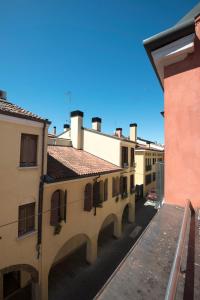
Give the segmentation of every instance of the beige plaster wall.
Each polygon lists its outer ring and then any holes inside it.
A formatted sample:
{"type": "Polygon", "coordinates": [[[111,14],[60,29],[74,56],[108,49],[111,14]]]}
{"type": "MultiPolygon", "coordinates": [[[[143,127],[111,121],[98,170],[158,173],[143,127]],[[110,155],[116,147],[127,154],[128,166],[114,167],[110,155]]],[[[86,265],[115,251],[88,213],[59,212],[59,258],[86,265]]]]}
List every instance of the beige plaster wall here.
{"type": "MultiPolygon", "coordinates": [[[[36,211],[37,213],[38,201],[38,193],[39,181],[41,173],[42,135],[42,124],[37,122],[21,121],[21,119],[15,123],[8,121],[2,121],[0,118],[0,138],[1,142],[0,153],[1,160],[0,161],[0,198],[1,202],[0,219],[0,269],[13,265],[20,264],[29,264],[38,269],[38,261],[36,258],[37,253],[36,252],[37,234],[35,232],[30,235],[18,238],[18,207],[21,205],[32,202],[36,202],[36,211]],[[38,167],[24,168],[19,167],[20,157],[20,151],[21,133],[28,133],[38,135],[38,167]],[[8,223],[10,225],[3,226],[8,223]]],[[[36,231],[37,229],[37,221],[36,223],[36,231]]]]}

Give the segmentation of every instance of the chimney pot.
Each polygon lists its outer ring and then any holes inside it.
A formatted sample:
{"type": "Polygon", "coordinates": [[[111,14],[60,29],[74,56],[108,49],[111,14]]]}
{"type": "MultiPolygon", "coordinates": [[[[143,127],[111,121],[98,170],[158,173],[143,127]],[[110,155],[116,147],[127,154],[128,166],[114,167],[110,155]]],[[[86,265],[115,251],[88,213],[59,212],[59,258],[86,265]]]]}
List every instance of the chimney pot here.
{"type": "Polygon", "coordinates": [[[70,125],[69,124],[65,124],[63,125],[64,131],[65,131],[70,128],[70,125]]]}
{"type": "Polygon", "coordinates": [[[96,130],[100,132],[101,130],[101,122],[102,122],[101,118],[97,117],[93,117],[92,120],[92,129],[96,130]]]}
{"type": "Polygon", "coordinates": [[[56,126],[54,126],[53,129],[53,134],[56,135],[56,126]]]}
{"type": "Polygon", "coordinates": [[[120,139],[122,136],[122,128],[116,128],[116,134],[120,139]]]}
{"type": "Polygon", "coordinates": [[[136,142],[137,140],[137,123],[131,123],[130,126],[130,140],[136,142]]]}
{"type": "Polygon", "coordinates": [[[72,146],[77,149],[82,149],[83,147],[83,129],[82,131],[83,125],[83,119],[84,113],[81,111],[77,110],[72,112],[71,113],[71,136],[72,146]]]}
{"type": "Polygon", "coordinates": [[[6,100],[7,98],[6,92],[2,90],[0,90],[0,99],[6,100]]]}

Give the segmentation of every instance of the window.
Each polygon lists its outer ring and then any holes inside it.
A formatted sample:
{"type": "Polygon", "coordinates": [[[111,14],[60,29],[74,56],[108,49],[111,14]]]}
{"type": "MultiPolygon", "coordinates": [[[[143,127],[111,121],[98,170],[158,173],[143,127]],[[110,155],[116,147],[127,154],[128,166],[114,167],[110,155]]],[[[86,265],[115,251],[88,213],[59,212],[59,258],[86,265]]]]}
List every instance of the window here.
{"type": "Polygon", "coordinates": [[[122,167],[128,167],[128,147],[122,147],[122,167]]]}
{"type": "Polygon", "coordinates": [[[112,197],[115,197],[116,193],[116,180],[114,176],[112,179],[112,197]]]}
{"type": "Polygon", "coordinates": [[[93,185],[93,206],[96,207],[102,207],[102,205],[100,195],[100,182],[95,182],[93,185]]]}
{"type": "Polygon", "coordinates": [[[108,179],[105,179],[104,184],[104,201],[107,201],[108,199],[108,179]]]}
{"type": "Polygon", "coordinates": [[[130,175],[130,192],[131,194],[134,193],[134,175],[132,175],[134,174],[130,175]]]}
{"type": "Polygon", "coordinates": [[[104,183],[102,180],[99,182],[100,186],[100,199],[99,200],[101,204],[104,200],[104,183]]]}
{"type": "Polygon", "coordinates": [[[135,155],[134,148],[131,148],[131,165],[133,168],[135,161],[135,155]]]}
{"type": "Polygon", "coordinates": [[[21,167],[25,167],[36,166],[37,164],[37,144],[38,136],[36,135],[26,134],[22,134],[21,136],[21,140],[20,159],[20,165],[21,167]]]}
{"type": "Polygon", "coordinates": [[[22,236],[22,235],[26,234],[35,230],[35,203],[31,203],[20,206],[19,207],[19,213],[18,230],[18,236],[22,236]]]}
{"type": "Polygon", "coordinates": [[[64,192],[60,190],[56,190],[53,194],[51,200],[51,206],[50,225],[53,226],[57,226],[62,220],[66,222],[66,217],[67,199],[67,191],[64,192]]]}
{"type": "Polygon", "coordinates": [[[151,174],[147,174],[149,175],[146,175],[145,180],[145,184],[147,185],[151,183],[151,174]]]}
{"type": "Polygon", "coordinates": [[[84,210],[87,211],[91,211],[93,205],[92,200],[92,184],[88,183],[88,185],[87,183],[85,187],[84,200],[84,210]]]}
{"type": "Polygon", "coordinates": [[[128,196],[127,191],[127,177],[125,176],[121,176],[120,179],[120,190],[121,196],[122,198],[126,198],[128,196]]]}

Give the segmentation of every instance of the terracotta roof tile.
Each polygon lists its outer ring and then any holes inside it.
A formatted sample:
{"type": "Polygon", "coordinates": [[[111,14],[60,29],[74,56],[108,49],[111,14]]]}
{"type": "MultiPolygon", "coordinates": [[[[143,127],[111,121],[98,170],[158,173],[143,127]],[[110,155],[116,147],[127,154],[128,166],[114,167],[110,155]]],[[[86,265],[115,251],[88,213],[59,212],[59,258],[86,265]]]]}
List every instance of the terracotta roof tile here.
{"type": "Polygon", "coordinates": [[[54,179],[70,178],[75,177],[92,175],[106,173],[113,172],[121,170],[121,168],[111,163],[97,157],[87,152],[70,147],[56,146],[48,146],[48,157],[47,172],[48,176],[54,179]]]}
{"type": "Polygon", "coordinates": [[[48,121],[35,114],[20,107],[12,103],[7,101],[8,100],[0,99],[0,113],[8,115],[13,115],[11,116],[23,118],[35,121],[41,121],[39,122],[48,121]]]}

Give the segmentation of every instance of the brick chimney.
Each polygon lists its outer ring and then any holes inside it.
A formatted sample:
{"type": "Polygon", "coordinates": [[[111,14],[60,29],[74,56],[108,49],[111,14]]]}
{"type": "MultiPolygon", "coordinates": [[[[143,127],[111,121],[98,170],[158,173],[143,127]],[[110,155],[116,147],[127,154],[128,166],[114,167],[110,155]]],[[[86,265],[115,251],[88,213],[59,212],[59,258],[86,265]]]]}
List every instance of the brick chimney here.
{"type": "Polygon", "coordinates": [[[96,130],[97,131],[101,132],[101,122],[102,122],[101,118],[97,117],[93,117],[92,120],[92,129],[96,130]]]}
{"type": "Polygon", "coordinates": [[[83,134],[82,130],[83,124],[83,115],[84,115],[82,111],[77,110],[72,112],[71,113],[71,136],[72,146],[77,149],[82,149],[83,147],[83,134]]]}

